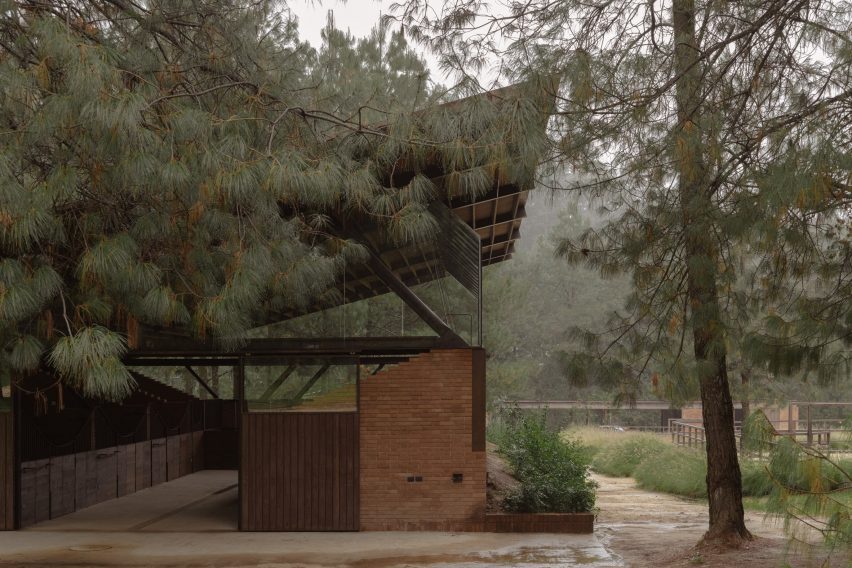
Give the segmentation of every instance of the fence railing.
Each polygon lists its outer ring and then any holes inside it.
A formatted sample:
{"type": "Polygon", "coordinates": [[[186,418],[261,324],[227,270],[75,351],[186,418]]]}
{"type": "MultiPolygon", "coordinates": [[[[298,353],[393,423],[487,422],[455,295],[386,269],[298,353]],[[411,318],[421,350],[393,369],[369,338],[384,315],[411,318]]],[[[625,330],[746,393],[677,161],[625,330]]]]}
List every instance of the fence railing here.
{"type": "Polygon", "coordinates": [[[699,423],[681,419],[669,419],[668,429],[671,435],[672,443],[679,446],[694,447],[703,447],[705,442],[705,428],[699,423]]]}
{"type": "MultiPolygon", "coordinates": [[[[806,421],[803,427],[798,427],[797,423],[803,421],[791,421],[786,420],[770,421],[777,434],[795,437],[797,439],[801,439],[806,446],[818,446],[830,451],[832,435],[849,432],[843,426],[845,421],[841,419],[815,419],[806,421]]],[[[700,420],[678,419],[668,419],[668,429],[673,444],[693,448],[703,447],[706,439],[705,430],[700,420]]],[[[743,449],[742,430],[742,423],[735,422],[735,436],[738,448],[743,449]]]]}

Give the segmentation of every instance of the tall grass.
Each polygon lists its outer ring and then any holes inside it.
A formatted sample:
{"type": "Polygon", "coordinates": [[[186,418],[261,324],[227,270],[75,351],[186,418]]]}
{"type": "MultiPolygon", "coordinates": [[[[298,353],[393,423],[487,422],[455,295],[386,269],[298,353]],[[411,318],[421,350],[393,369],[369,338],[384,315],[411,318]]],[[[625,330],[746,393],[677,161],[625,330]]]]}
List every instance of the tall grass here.
{"type": "Polygon", "coordinates": [[[632,476],[637,468],[646,458],[661,454],[671,446],[652,434],[635,434],[624,438],[621,442],[612,444],[600,449],[595,455],[592,462],[592,466],[594,470],[603,474],[618,477],[627,477],[632,476]]]}
{"type": "MultiPolygon", "coordinates": [[[[597,429],[584,428],[566,431],[562,436],[575,437],[591,448],[586,451],[592,456],[592,470],[605,475],[634,478],[639,486],[645,489],[694,498],[706,498],[706,462],[703,452],[672,445],[665,436],[633,432],[616,432],[597,429]]],[[[770,495],[775,485],[772,479],[782,481],[786,487],[804,492],[813,489],[814,478],[819,480],[819,488],[825,490],[842,489],[848,481],[843,478],[839,469],[826,464],[803,462],[793,467],[784,467],[782,462],[741,458],[740,463],[744,496],[761,498],[770,495]],[[823,468],[816,477],[812,468],[819,465],[823,468]]],[[[852,470],[852,461],[842,460],[839,465],[846,471],[852,470]]]]}
{"type": "Polygon", "coordinates": [[[706,463],[702,456],[697,452],[669,445],[657,454],[649,455],[638,464],[632,475],[641,488],[693,498],[706,498],[706,463]]]}

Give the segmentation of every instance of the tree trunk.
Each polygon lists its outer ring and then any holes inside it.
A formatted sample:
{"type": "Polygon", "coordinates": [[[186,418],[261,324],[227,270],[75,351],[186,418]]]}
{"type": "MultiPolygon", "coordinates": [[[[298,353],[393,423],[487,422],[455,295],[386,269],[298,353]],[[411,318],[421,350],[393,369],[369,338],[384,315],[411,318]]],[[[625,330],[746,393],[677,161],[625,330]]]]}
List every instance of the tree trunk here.
{"type": "Polygon", "coordinates": [[[743,392],[741,401],[742,409],[742,423],[745,424],[750,415],[750,370],[746,369],[741,372],[741,380],[743,392]]]}
{"type": "Polygon", "coordinates": [[[693,334],[693,347],[700,387],[708,469],[706,478],[709,503],[709,528],[704,541],[723,541],[735,544],[752,537],[745,526],[742,502],[742,484],[735,439],[733,405],[727,376],[725,339],[717,288],[717,272],[718,252],[713,220],[713,206],[704,157],[703,137],[699,123],[704,78],[695,31],[695,0],[673,0],[673,21],[675,42],[674,65],[677,74],[676,95],[678,122],[675,132],[675,149],[686,258],[687,288],[693,334]]]}

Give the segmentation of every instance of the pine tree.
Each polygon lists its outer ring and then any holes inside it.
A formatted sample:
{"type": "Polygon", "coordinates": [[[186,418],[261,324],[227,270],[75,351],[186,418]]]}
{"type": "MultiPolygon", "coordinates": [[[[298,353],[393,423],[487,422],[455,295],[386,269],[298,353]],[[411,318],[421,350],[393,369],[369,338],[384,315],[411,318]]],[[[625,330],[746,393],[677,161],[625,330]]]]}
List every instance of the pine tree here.
{"type": "Polygon", "coordinates": [[[445,191],[473,195],[490,189],[494,171],[519,179],[531,175],[533,143],[512,134],[537,116],[519,102],[510,113],[497,113],[487,100],[477,104],[488,121],[460,120],[458,108],[414,109],[435,101],[423,64],[401,36],[382,29],[360,44],[329,26],[325,48],[318,52],[299,40],[296,22],[283,2],[220,0],[111,0],[36,3],[19,0],[0,0],[0,321],[0,365],[18,375],[45,365],[88,394],[121,399],[133,386],[121,358],[135,343],[141,328],[168,328],[233,345],[245,339],[252,328],[312,305],[317,298],[332,292],[346,265],[364,260],[363,247],[335,231],[344,215],[362,215],[399,242],[433,237],[435,224],[426,205],[445,191]],[[437,164],[449,175],[446,187],[438,188],[425,174],[425,167],[437,164]],[[409,176],[398,179],[388,173],[405,169],[409,176]]]}
{"type": "MultiPolygon", "coordinates": [[[[731,329],[748,332],[735,338],[752,363],[790,370],[810,360],[825,369],[845,355],[830,346],[848,339],[850,115],[852,108],[852,12],[848,3],[832,1],[750,0],[732,3],[677,0],[659,5],[625,0],[597,4],[573,1],[505,2],[489,9],[475,0],[445,3],[441,9],[425,1],[411,0],[396,8],[395,17],[414,38],[434,48],[447,68],[457,70],[466,82],[476,83],[475,73],[490,64],[497,68],[498,80],[538,79],[544,86],[558,78],[558,103],[551,116],[550,176],[542,176],[541,185],[550,189],[585,191],[613,214],[611,223],[562,244],[559,252],[570,261],[598,268],[603,275],[630,274],[634,290],[626,306],[612,317],[610,334],[586,334],[588,353],[599,355],[598,374],[625,375],[642,382],[665,374],[669,385],[699,384],[707,433],[709,520],[708,541],[737,542],[750,537],[744,523],[730,389],[727,373],[731,329]],[[839,284],[827,287],[831,276],[839,284]]],[[[593,356],[577,359],[590,366],[593,356]]]]}

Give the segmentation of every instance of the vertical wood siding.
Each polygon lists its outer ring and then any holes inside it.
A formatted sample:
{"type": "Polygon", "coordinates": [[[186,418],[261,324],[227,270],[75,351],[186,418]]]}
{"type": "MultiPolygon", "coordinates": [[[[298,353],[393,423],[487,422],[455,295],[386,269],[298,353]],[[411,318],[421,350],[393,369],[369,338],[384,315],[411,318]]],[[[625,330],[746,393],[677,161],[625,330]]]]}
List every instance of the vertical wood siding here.
{"type": "Polygon", "coordinates": [[[14,470],[15,466],[14,459],[13,418],[12,413],[0,413],[0,530],[14,530],[14,470]]]}
{"type": "Polygon", "coordinates": [[[358,413],[258,413],[243,415],[241,447],[241,529],[252,531],[354,531],[359,529],[358,472],[358,413]]]}
{"type": "Polygon", "coordinates": [[[486,351],[482,348],[474,348],[472,351],[472,387],[471,408],[472,424],[471,428],[472,434],[472,451],[477,452],[486,450],[486,351]]]}

